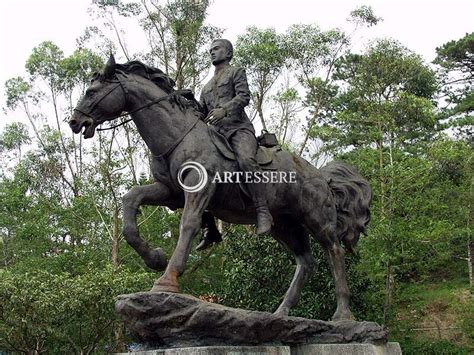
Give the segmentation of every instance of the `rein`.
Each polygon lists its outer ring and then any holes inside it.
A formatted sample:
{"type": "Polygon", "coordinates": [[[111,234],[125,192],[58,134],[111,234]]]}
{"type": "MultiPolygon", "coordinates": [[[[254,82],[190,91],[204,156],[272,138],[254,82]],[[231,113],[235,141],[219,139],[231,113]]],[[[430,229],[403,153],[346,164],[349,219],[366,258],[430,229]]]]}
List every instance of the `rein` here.
{"type": "MultiPolygon", "coordinates": [[[[152,101],[136,109],[122,114],[116,117],[119,118],[124,117],[132,114],[141,110],[149,107],[169,98],[172,94],[169,94],[165,96],[152,101]]],[[[131,118],[124,121],[119,124],[110,127],[104,128],[98,128],[97,131],[104,131],[116,128],[121,126],[133,120],[133,118],[131,118]]]]}
{"type": "Polygon", "coordinates": [[[199,118],[197,118],[193,124],[177,139],[175,143],[173,143],[164,153],[157,155],[153,154],[151,155],[155,158],[161,159],[164,158],[174,151],[174,150],[182,141],[188,134],[196,125],[199,120],[199,118]]]}

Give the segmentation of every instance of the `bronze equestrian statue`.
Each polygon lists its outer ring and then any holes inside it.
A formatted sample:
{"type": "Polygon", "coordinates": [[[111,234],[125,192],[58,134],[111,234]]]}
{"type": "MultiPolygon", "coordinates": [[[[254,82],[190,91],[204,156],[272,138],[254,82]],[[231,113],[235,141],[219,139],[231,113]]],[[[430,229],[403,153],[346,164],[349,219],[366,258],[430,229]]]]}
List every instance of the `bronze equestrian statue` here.
{"type": "MultiPolygon", "coordinates": [[[[84,138],[91,138],[100,124],[124,116],[123,112],[130,116],[152,155],[151,168],[155,180],[153,184],[133,187],[123,198],[123,234],[127,241],[143,259],[146,265],[156,270],[166,270],[155,283],[151,291],[179,292],[178,279],[185,269],[193,239],[201,227],[203,212],[207,210],[221,220],[236,224],[255,224],[258,219],[257,207],[264,205],[256,201],[260,192],[246,193],[234,184],[207,183],[199,192],[186,192],[179,186],[178,175],[183,164],[192,161],[202,164],[210,176],[227,171],[238,171],[241,160],[227,158],[214,138],[219,135],[211,125],[206,124],[195,103],[183,97],[173,89],[174,82],[161,71],[137,62],[116,65],[112,55],[103,72],[96,75],[75,109],[69,123],[74,134],[83,132],[84,138]],[[153,249],[140,237],[136,217],[141,205],[167,206],[172,209],[183,208],[178,242],[169,262],[160,248],[153,249]]],[[[270,183],[262,185],[268,208],[273,218],[270,234],[294,255],[297,265],[293,279],[276,314],[285,315],[298,303],[304,284],[314,266],[314,259],[311,253],[310,236],[324,248],[335,282],[337,305],[333,320],[352,319],[349,304],[350,294],[347,283],[344,257],[345,249],[352,250],[370,220],[369,206],[372,194],[369,184],[355,169],[341,162],[333,162],[319,170],[300,157],[278,149],[273,156],[272,169],[282,172],[296,172],[296,183],[270,183]]],[[[224,124],[227,119],[231,121],[239,117],[225,101],[206,99],[209,91],[203,90],[203,100],[211,114],[207,116],[232,142],[231,125],[224,124]],[[225,115],[214,105],[217,101],[224,109],[225,115]],[[219,117],[223,126],[219,128],[219,117]]],[[[228,68],[215,83],[221,84],[243,75],[241,70],[228,68]]],[[[187,186],[193,186],[200,176],[191,169],[183,178],[187,186]]],[[[253,129],[249,123],[240,138],[249,140],[253,129]]],[[[232,86],[222,85],[222,97],[233,97],[234,92],[227,92],[232,86]]],[[[252,161],[254,146],[243,154],[252,161]]],[[[272,220],[267,216],[261,225],[266,225],[272,220]]],[[[242,118],[244,102],[238,109],[242,118]]]]}

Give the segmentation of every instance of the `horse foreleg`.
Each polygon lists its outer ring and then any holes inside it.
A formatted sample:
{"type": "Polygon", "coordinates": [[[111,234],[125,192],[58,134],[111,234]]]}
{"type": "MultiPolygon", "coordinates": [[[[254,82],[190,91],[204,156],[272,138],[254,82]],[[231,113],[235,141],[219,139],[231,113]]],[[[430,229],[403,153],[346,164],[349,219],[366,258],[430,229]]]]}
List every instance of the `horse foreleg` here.
{"type": "Polygon", "coordinates": [[[274,314],[282,316],[287,316],[291,308],[295,307],[299,301],[303,287],[308,277],[314,269],[314,259],[311,253],[310,242],[308,234],[303,228],[289,228],[285,229],[276,227],[272,229],[272,235],[293,254],[297,263],[295,273],[289,288],[286,293],[283,301],[275,312],[274,314]]]}
{"type": "Polygon", "coordinates": [[[129,245],[133,247],[137,253],[141,256],[147,266],[155,270],[161,271],[165,269],[167,265],[166,256],[161,248],[151,249],[148,243],[140,237],[136,218],[140,205],[165,205],[166,199],[170,198],[170,192],[167,187],[159,183],[142,186],[134,186],[123,198],[123,234],[129,245]]]}
{"type": "Polygon", "coordinates": [[[337,308],[332,318],[333,321],[355,319],[349,307],[350,293],[347,282],[345,261],[344,258],[345,254],[344,250],[337,240],[325,248],[332,274],[334,279],[336,292],[337,304],[337,308]]]}
{"type": "Polygon", "coordinates": [[[185,270],[187,261],[191,248],[193,239],[200,229],[202,221],[202,215],[209,202],[211,195],[211,189],[206,189],[206,191],[201,191],[197,193],[186,193],[185,198],[185,204],[181,220],[180,229],[180,234],[177,245],[169,262],[164,274],[156,281],[152,291],[157,292],[161,291],[166,292],[172,292],[179,293],[178,277],[182,275],[185,270]]]}

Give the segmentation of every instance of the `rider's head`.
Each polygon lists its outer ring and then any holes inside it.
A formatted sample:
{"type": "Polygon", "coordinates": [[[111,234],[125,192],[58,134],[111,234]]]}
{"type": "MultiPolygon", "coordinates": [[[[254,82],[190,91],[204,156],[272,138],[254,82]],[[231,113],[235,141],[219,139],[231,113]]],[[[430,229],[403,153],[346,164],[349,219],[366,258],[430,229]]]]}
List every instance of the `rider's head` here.
{"type": "Polygon", "coordinates": [[[233,48],[232,44],[229,40],[225,39],[217,39],[212,42],[209,52],[211,56],[212,64],[215,65],[219,64],[225,61],[230,61],[233,56],[233,48]]]}

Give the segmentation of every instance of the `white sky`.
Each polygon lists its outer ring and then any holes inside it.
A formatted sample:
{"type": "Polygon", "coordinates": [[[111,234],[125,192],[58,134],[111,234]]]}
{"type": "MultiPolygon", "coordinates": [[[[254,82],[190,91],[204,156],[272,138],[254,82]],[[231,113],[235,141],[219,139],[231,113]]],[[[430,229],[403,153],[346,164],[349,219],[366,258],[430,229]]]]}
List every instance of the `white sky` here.
{"type": "MultiPolygon", "coordinates": [[[[247,26],[273,27],[283,32],[290,24],[301,23],[317,23],[323,30],[343,26],[350,11],[360,5],[371,5],[376,15],[385,19],[379,25],[363,32],[363,37],[358,42],[363,43],[369,39],[381,37],[393,37],[429,61],[434,60],[436,47],[452,39],[457,39],[474,30],[474,0],[463,0],[325,0],[215,0],[210,8],[208,23],[228,29],[223,36],[235,42],[238,34],[242,34],[247,26]]],[[[9,78],[25,74],[24,65],[33,47],[45,40],[53,40],[68,56],[75,48],[75,40],[92,21],[86,11],[92,0],[0,0],[0,107],[5,107],[4,82],[9,78]]],[[[141,32],[127,34],[127,43],[139,45],[131,51],[139,49],[140,44],[147,45],[141,32]]],[[[5,122],[5,114],[0,112],[0,128],[5,122]]],[[[8,121],[15,118],[9,116],[8,121]]]]}

